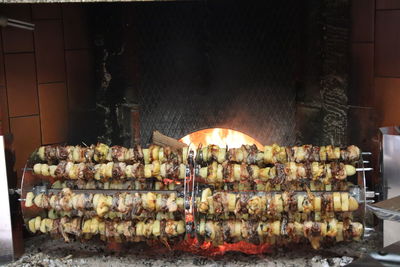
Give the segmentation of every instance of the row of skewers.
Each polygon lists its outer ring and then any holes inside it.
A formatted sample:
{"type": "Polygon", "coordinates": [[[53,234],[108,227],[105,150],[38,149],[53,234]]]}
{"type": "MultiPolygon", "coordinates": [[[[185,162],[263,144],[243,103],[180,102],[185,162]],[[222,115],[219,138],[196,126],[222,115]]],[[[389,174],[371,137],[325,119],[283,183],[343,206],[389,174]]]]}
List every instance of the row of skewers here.
{"type": "Polygon", "coordinates": [[[86,239],[90,239],[94,236],[99,236],[102,240],[136,242],[145,241],[153,239],[163,240],[165,241],[171,238],[175,238],[181,236],[185,233],[185,224],[183,220],[153,220],[151,219],[143,221],[129,220],[110,220],[96,217],[90,218],[75,217],[73,218],[65,217],[54,219],[37,216],[28,221],[28,228],[30,232],[37,233],[37,232],[54,235],[61,235],[67,243],[74,237],[81,237],[86,239]]]}
{"type": "MultiPolygon", "coordinates": [[[[195,161],[199,164],[207,164],[213,161],[220,163],[227,161],[231,162],[262,165],[269,164],[292,162],[300,163],[307,162],[323,162],[338,161],[351,163],[357,161],[360,156],[360,149],[353,145],[343,148],[332,146],[317,146],[307,145],[287,147],[274,144],[270,146],[267,145],[261,150],[254,145],[243,145],[239,148],[222,148],[216,145],[200,146],[196,151],[195,161]]],[[[141,163],[148,164],[158,160],[160,163],[169,162],[188,164],[193,153],[186,147],[176,150],[174,150],[169,147],[163,147],[156,145],[150,145],[149,148],[142,148],[138,145],[132,148],[127,148],[120,146],[109,146],[99,142],[97,145],[86,146],[42,146],[37,151],[37,155],[41,161],[53,164],[62,161],[66,161],[78,163],[99,163],[112,162],[141,163]]]]}
{"type": "Polygon", "coordinates": [[[95,215],[99,217],[103,217],[111,212],[117,212],[125,217],[138,217],[143,213],[147,214],[152,213],[183,213],[184,198],[177,196],[177,193],[173,192],[167,194],[163,194],[151,192],[143,193],[131,193],[123,192],[110,195],[99,193],[76,193],[68,188],[63,188],[60,192],[47,194],[41,193],[36,195],[32,192],[27,193],[25,201],[25,207],[30,207],[34,206],[49,210],[69,212],[74,210],[81,211],[82,216],[89,217],[95,215]]]}
{"type": "Polygon", "coordinates": [[[227,214],[232,213],[236,215],[247,214],[251,217],[260,217],[270,215],[285,213],[293,213],[298,212],[305,213],[318,212],[323,214],[327,214],[335,212],[352,212],[357,210],[359,205],[357,200],[347,192],[326,192],[317,194],[310,192],[306,193],[298,192],[267,193],[263,194],[257,193],[252,193],[212,192],[210,188],[207,188],[202,191],[201,196],[197,200],[197,208],[200,213],[211,215],[227,214]]]}
{"type": "MultiPolygon", "coordinates": [[[[281,220],[261,221],[229,220],[220,221],[202,219],[199,224],[197,230],[197,234],[206,241],[212,242],[214,246],[242,241],[258,244],[263,243],[280,244],[298,243],[304,240],[308,240],[314,249],[319,249],[323,241],[332,242],[359,240],[363,233],[363,227],[361,223],[353,222],[348,219],[339,221],[334,218],[324,221],[288,222],[285,218],[281,220]]],[[[98,235],[103,240],[135,242],[144,241],[155,239],[167,241],[168,239],[182,236],[185,232],[185,224],[183,220],[178,221],[172,220],[153,220],[151,219],[143,221],[129,220],[111,220],[95,217],[87,219],[78,217],[71,218],[65,217],[54,219],[37,216],[28,221],[28,229],[33,233],[39,232],[54,235],[61,235],[67,243],[74,237],[81,237],[88,239],[98,235]]]]}
{"type": "MultiPolygon", "coordinates": [[[[196,198],[196,209],[200,214],[220,216],[234,215],[239,218],[262,218],[275,217],[284,213],[303,213],[307,214],[314,212],[321,217],[333,216],[335,212],[352,212],[357,210],[359,205],[356,199],[347,192],[318,193],[283,192],[259,194],[255,193],[212,192],[210,188],[202,190],[201,197],[196,198]]],[[[34,206],[51,211],[48,217],[55,218],[53,214],[59,212],[63,215],[90,217],[94,216],[103,217],[112,217],[129,218],[139,218],[160,213],[170,214],[177,217],[183,217],[184,211],[184,199],[174,192],[162,193],[149,192],[145,193],[133,193],[123,192],[111,194],[93,193],[76,193],[67,187],[56,193],[40,193],[36,195],[32,192],[26,193],[25,208],[34,206]]]]}
{"type": "MultiPolygon", "coordinates": [[[[320,181],[325,184],[329,184],[336,180],[343,180],[355,174],[356,170],[354,166],[338,162],[324,163],[315,162],[309,163],[300,163],[290,162],[283,164],[277,163],[270,167],[261,168],[256,165],[226,163],[220,164],[214,161],[210,165],[196,169],[196,176],[208,184],[221,184],[226,183],[251,181],[256,183],[269,181],[273,184],[284,184],[288,182],[309,181],[320,181]]],[[[155,178],[159,180],[167,179],[178,180],[182,180],[188,176],[188,166],[184,164],[163,163],[161,164],[157,161],[150,164],[146,164],[136,163],[132,165],[127,165],[123,162],[112,162],[99,164],[87,163],[75,163],[63,161],[56,165],[49,165],[45,163],[36,163],[33,167],[34,174],[45,176],[50,176],[58,179],[87,180],[96,179],[94,180],[106,181],[112,179],[144,179],[155,178]]]]}
{"type": "Polygon", "coordinates": [[[274,244],[278,242],[282,244],[294,243],[298,243],[305,239],[309,241],[311,245],[314,249],[319,249],[323,242],[335,242],[359,240],[363,233],[363,225],[357,222],[353,222],[348,219],[340,221],[333,218],[325,221],[306,221],[302,223],[298,222],[289,222],[285,219],[265,222],[259,221],[231,220],[225,220],[221,221],[215,220],[201,220],[197,232],[201,236],[207,241],[211,242],[216,246],[221,245],[225,242],[230,243],[238,242],[243,240],[252,243],[269,243],[274,244]]]}

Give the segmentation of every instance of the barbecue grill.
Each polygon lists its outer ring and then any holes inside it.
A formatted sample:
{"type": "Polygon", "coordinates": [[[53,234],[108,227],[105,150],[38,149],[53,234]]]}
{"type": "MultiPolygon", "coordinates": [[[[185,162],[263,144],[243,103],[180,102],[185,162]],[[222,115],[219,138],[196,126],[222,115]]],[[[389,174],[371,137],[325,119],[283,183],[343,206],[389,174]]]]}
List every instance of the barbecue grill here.
{"type": "Polygon", "coordinates": [[[370,253],[396,241],[399,215],[395,199],[388,199],[397,195],[398,158],[396,154],[398,128],[390,127],[377,134],[378,127],[398,124],[396,104],[399,72],[396,66],[398,40],[387,41],[396,35],[392,26],[399,16],[396,4],[381,0],[371,1],[365,7],[357,1],[281,1],[250,5],[245,1],[165,1],[132,3],[72,5],[62,4],[5,6],[0,13],[0,139],[6,153],[0,155],[0,176],[8,178],[0,180],[0,201],[5,204],[0,208],[0,262],[22,258],[12,264],[42,264],[48,260],[59,260],[67,264],[97,264],[111,256],[111,263],[120,256],[130,262],[140,259],[146,265],[169,258],[178,265],[181,259],[197,265],[203,264],[203,258],[229,265],[240,261],[259,264],[266,260],[301,265],[316,263],[342,265],[367,254],[379,260],[392,259],[393,249],[370,253]],[[364,31],[366,13],[373,30],[364,31]],[[370,92],[376,87],[379,93],[370,92]]]}
{"type": "Polygon", "coordinates": [[[304,146],[289,148],[275,146],[266,146],[263,152],[253,146],[227,149],[211,145],[194,151],[184,147],[175,152],[171,148],[154,145],[147,149],[137,148],[131,149],[115,146],[110,148],[104,144],[88,147],[41,147],[28,162],[24,172],[21,190],[22,198],[22,209],[25,223],[31,232],[54,233],[62,235],[66,241],[70,241],[71,235],[77,238],[88,238],[99,235],[101,239],[113,242],[150,241],[166,242],[172,248],[194,251],[204,246],[204,242],[211,242],[213,248],[223,245],[225,250],[236,250],[253,254],[265,252],[274,245],[283,246],[287,244],[309,240],[315,249],[319,249],[324,239],[328,242],[359,240],[367,233],[364,219],[366,208],[365,168],[362,155],[370,155],[353,146],[341,150],[332,146],[322,147],[304,146]],[[347,165],[336,161],[348,161],[347,165]],[[68,158],[73,162],[63,162],[68,158]],[[312,156],[315,162],[309,162],[312,156]]]}

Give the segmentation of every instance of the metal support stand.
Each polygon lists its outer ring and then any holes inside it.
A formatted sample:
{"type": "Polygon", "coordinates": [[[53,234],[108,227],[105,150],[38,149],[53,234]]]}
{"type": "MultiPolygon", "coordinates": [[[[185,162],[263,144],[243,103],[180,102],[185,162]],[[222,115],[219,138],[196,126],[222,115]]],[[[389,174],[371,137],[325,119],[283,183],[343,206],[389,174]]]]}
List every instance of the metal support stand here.
{"type": "Polygon", "coordinates": [[[1,202],[0,209],[0,263],[5,263],[14,260],[14,250],[12,230],[11,217],[10,206],[8,185],[6,167],[5,153],[4,142],[4,137],[0,135],[0,204],[1,202]]]}

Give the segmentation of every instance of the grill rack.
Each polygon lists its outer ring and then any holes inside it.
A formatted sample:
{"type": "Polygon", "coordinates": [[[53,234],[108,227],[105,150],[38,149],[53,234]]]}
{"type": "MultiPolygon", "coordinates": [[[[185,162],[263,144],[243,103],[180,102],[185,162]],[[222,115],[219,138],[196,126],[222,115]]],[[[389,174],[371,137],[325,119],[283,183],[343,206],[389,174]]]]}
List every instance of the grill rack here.
{"type": "MultiPolygon", "coordinates": [[[[101,193],[106,195],[123,192],[132,193],[145,193],[152,192],[162,194],[177,193],[178,196],[184,198],[184,204],[186,231],[185,235],[200,240],[197,233],[198,225],[198,214],[196,204],[196,196],[200,196],[204,185],[199,182],[196,178],[196,168],[200,166],[195,160],[194,150],[190,150],[186,171],[186,175],[182,185],[173,190],[140,190],[118,189],[73,189],[72,192],[87,193],[101,193]]],[[[33,174],[33,167],[34,161],[32,156],[24,168],[21,186],[19,192],[21,196],[20,200],[23,217],[26,224],[28,220],[40,214],[40,210],[36,208],[27,208],[24,204],[27,192],[32,192],[36,195],[42,193],[56,193],[61,191],[61,189],[54,189],[48,188],[49,180],[43,180],[43,178],[33,174]]],[[[372,168],[364,166],[370,162],[363,159],[363,156],[369,156],[373,154],[369,152],[362,152],[356,168],[357,174],[357,184],[348,191],[351,196],[355,197],[360,205],[358,210],[359,214],[359,221],[363,223],[364,229],[363,238],[368,237],[374,229],[366,225],[365,217],[368,211],[366,204],[370,201],[369,199],[375,192],[366,191],[366,183],[365,172],[373,170],[372,168]]],[[[253,190],[251,191],[228,191],[235,193],[241,193],[274,194],[282,191],[259,191],[253,190]]],[[[326,192],[328,191],[313,191],[313,193],[326,192]]],[[[202,243],[197,243],[199,248],[202,243]]],[[[306,191],[295,191],[304,193],[306,191]]]]}

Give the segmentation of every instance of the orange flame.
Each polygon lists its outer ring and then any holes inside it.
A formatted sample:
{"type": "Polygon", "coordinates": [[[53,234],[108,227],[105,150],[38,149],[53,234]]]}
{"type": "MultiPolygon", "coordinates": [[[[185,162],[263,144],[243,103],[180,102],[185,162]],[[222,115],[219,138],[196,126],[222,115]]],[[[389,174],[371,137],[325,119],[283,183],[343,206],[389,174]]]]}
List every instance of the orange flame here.
{"type": "Polygon", "coordinates": [[[180,139],[183,142],[187,144],[196,148],[201,144],[204,145],[208,145],[213,144],[222,147],[228,146],[230,148],[238,148],[245,144],[251,145],[255,144],[259,149],[263,149],[262,144],[253,138],[241,132],[229,129],[221,128],[210,128],[194,132],[180,139]]]}

